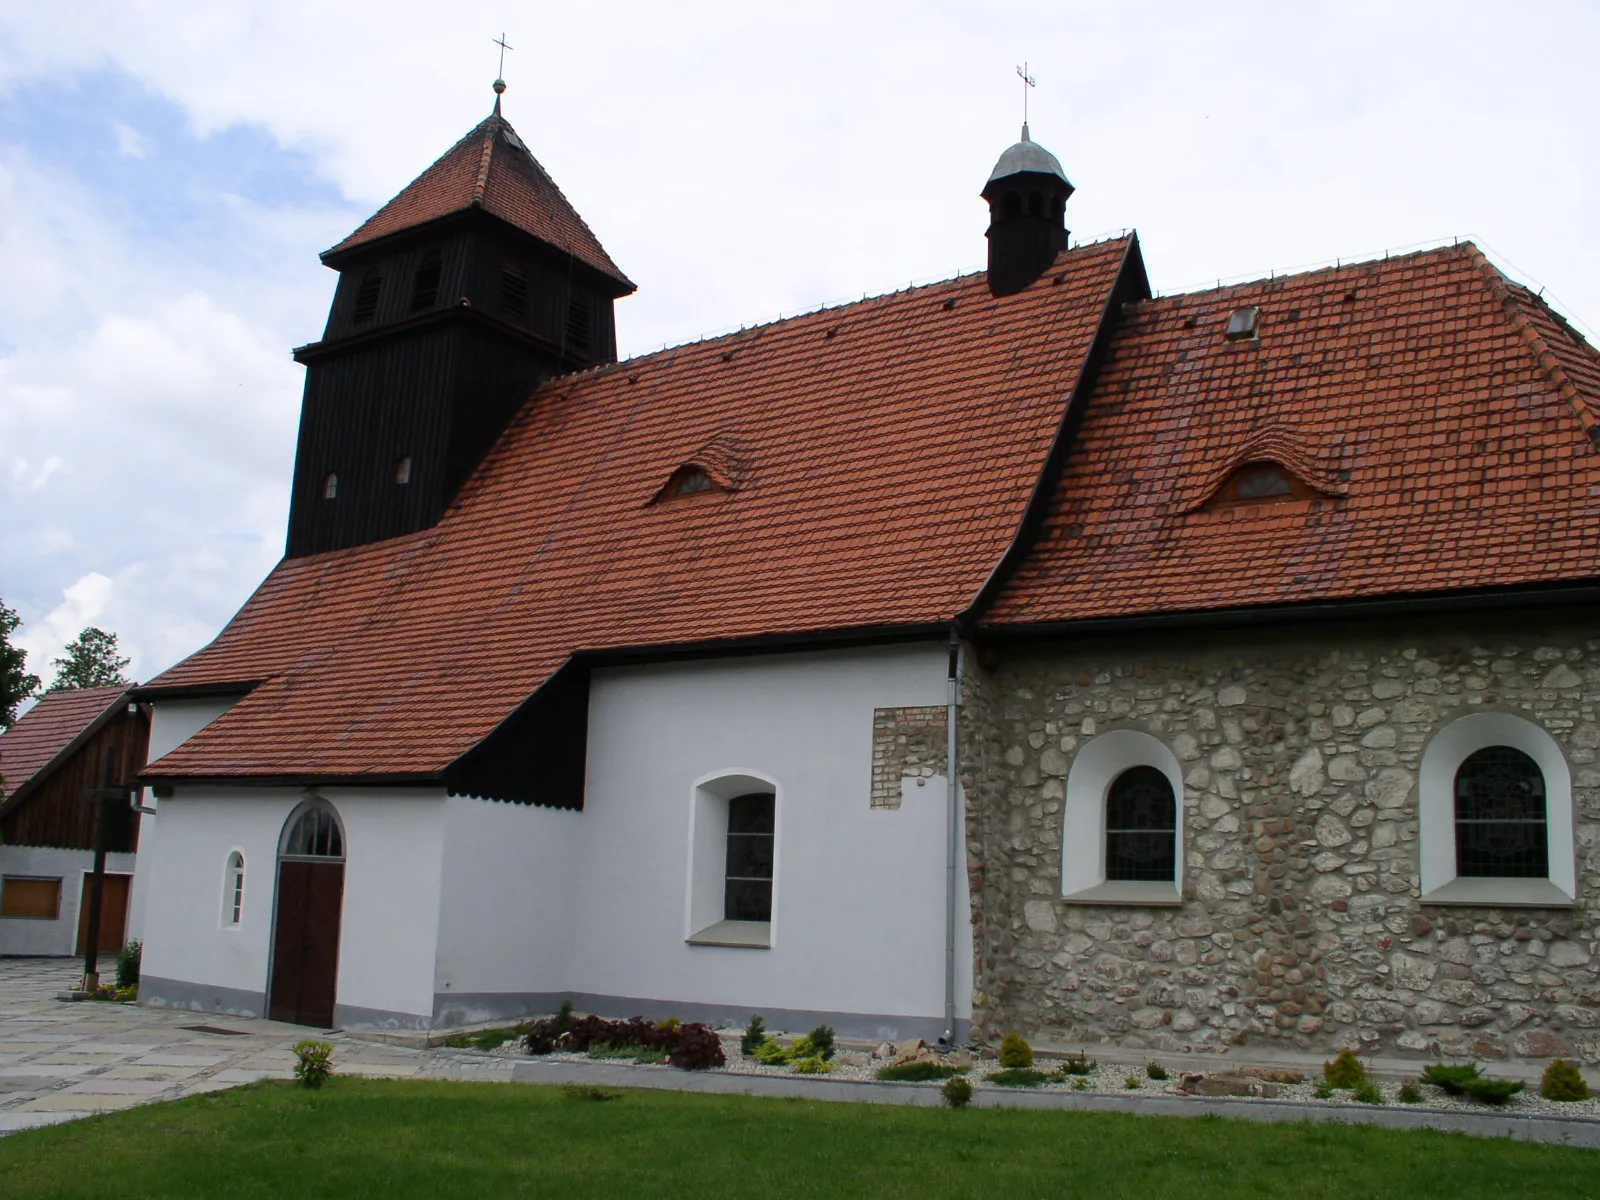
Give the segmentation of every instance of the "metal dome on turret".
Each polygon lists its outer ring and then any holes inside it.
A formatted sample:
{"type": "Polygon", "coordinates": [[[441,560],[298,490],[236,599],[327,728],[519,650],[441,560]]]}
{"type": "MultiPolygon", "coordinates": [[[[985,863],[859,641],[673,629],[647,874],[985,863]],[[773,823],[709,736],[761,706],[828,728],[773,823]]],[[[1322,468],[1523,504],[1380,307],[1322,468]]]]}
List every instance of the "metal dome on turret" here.
{"type": "Polygon", "coordinates": [[[1028,123],[1024,122],[1021,132],[1021,139],[1002,153],[989,177],[989,183],[1016,174],[1030,172],[1054,175],[1072,188],[1059,162],[1053,154],[1031,140],[1028,123]]]}

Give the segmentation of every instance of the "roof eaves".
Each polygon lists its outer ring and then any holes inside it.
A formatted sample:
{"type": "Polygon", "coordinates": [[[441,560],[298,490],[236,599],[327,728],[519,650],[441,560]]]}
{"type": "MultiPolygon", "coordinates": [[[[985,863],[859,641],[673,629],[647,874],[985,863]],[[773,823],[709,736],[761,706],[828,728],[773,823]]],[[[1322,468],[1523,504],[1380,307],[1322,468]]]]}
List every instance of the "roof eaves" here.
{"type": "Polygon", "coordinates": [[[0,801],[0,817],[12,811],[46,779],[49,775],[69,758],[120,711],[121,706],[129,701],[135,688],[130,687],[124,689],[101,710],[99,714],[72,738],[54,755],[0,801]]]}

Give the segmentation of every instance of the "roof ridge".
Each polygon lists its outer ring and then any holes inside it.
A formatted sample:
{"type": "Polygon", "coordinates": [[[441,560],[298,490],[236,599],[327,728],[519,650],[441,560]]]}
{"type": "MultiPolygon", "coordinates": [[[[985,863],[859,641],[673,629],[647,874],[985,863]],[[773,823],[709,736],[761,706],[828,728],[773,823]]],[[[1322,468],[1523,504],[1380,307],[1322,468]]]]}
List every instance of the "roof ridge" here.
{"type": "Polygon", "coordinates": [[[1263,285],[1302,280],[1325,274],[1331,276],[1353,270],[1402,263],[1408,260],[1438,255],[1448,255],[1474,243],[1461,241],[1448,245],[1434,246],[1398,254],[1368,257],[1349,261],[1337,260],[1333,263],[1278,274],[1274,270],[1265,276],[1219,283],[1215,286],[1182,291],[1164,292],[1137,303],[1152,304],[1214,296],[1231,291],[1257,289],[1263,285]]]}
{"type": "MultiPolygon", "coordinates": [[[[1513,326],[1552,385],[1573,411],[1588,441],[1600,450],[1600,416],[1586,395],[1574,384],[1548,343],[1511,292],[1511,285],[1502,272],[1492,264],[1475,243],[1468,241],[1464,245],[1473,264],[1510,319],[1513,326]]],[[[1534,301],[1544,308],[1542,301],[1533,296],[1534,301]]]]}

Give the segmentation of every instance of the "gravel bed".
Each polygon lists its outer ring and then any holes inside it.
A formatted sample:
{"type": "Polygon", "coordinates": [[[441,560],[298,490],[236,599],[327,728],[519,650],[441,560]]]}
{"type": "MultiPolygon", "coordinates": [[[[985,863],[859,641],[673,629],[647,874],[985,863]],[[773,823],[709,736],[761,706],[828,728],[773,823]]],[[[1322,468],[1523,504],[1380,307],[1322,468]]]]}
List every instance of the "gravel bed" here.
{"type": "MultiPolygon", "coordinates": [[[[1143,1068],[1105,1064],[1085,1076],[1057,1077],[1032,1088],[1011,1088],[987,1082],[987,1075],[1000,1069],[995,1059],[986,1057],[975,1063],[967,1077],[979,1089],[1132,1096],[1189,1096],[1177,1088],[1183,1071],[1169,1067],[1173,1077],[1163,1082],[1146,1078],[1143,1068]],[[1139,1086],[1131,1089],[1124,1084],[1129,1076],[1137,1076],[1139,1086]],[[1084,1089],[1073,1086],[1080,1079],[1086,1082],[1084,1089]]],[[[1464,1097],[1452,1097],[1436,1087],[1423,1083],[1421,1103],[1405,1105],[1398,1098],[1402,1080],[1374,1080],[1388,1107],[1551,1116],[1573,1119],[1600,1120],[1600,1093],[1588,1101],[1556,1102],[1539,1097],[1535,1082],[1502,1106],[1493,1106],[1464,1097]]],[[[877,1069],[886,1064],[861,1051],[840,1050],[832,1071],[822,1076],[799,1076],[787,1066],[765,1066],[740,1054],[738,1034],[721,1036],[728,1064],[720,1071],[727,1074],[863,1081],[875,1081],[877,1069]]],[[[1302,1084],[1284,1084],[1272,1101],[1320,1106],[1357,1104],[1348,1091],[1336,1091],[1330,1099],[1320,1099],[1314,1095],[1316,1080],[1309,1076],[1302,1084]]],[[[668,1064],[633,1064],[627,1059],[593,1059],[585,1054],[559,1052],[540,1057],[545,1061],[572,1062],[605,1062],[647,1071],[672,1071],[668,1064]]],[[[529,1058],[518,1039],[486,1054],[515,1059],[529,1058]]],[[[1040,1058],[1035,1067],[1052,1073],[1058,1065],[1055,1060],[1040,1058]]],[[[1211,1074],[1238,1070],[1237,1066],[1220,1062],[1211,1074]]],[[[941,1088],[942,1080],[904,1085],[928,1088],[941,1088]]],[[[1493,1074],[1492,1067],[1485,1067],[1485,1074],[1493,1074]]]]}

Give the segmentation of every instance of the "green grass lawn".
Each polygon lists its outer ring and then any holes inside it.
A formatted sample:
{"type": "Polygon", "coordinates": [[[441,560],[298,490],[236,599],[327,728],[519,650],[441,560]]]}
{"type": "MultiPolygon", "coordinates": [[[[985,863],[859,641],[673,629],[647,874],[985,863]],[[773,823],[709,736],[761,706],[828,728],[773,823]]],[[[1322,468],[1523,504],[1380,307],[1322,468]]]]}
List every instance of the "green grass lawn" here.
{"type": "Polygon", "coordinates": [[[1185,1119],[1019,1110],[948,1110],[627,1090],[608,1102],[573,1098],[562,1089],[504,1084],[366,1080],[336,1077],[320,1093],[269,1082],[0,1138],[0,1195],[6,1198],[277,1197],[651,1197],[1042,1197],[1326,1197],[1335,1199],[1600,1196],[1600,1152],[1442,1134],[1327,1125],[1266,1125],[1210,1117],[1185,1119]]]}

